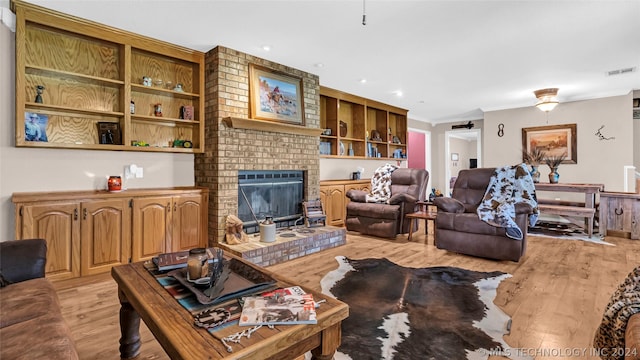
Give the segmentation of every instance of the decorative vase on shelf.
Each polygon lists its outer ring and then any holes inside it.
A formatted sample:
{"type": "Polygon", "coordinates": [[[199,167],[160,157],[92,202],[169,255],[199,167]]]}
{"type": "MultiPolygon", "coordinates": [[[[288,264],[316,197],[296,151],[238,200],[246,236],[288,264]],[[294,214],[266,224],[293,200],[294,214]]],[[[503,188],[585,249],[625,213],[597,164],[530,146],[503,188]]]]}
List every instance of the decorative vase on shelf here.
{"type": "Polygon", "coordinates": [[[532,165],[532,169],[530,173],[534,183],[539,183],[540,179],[540,173],[538,170],[538,166],[532,165]]]}
{"type": "Polygon", "coordinates": [[[549,182],[554,184],[559,182],[559,174],[557,171],[558,168],[557,167],[555,168],[551,168],[551,172],[549,174],[549,182]]]}

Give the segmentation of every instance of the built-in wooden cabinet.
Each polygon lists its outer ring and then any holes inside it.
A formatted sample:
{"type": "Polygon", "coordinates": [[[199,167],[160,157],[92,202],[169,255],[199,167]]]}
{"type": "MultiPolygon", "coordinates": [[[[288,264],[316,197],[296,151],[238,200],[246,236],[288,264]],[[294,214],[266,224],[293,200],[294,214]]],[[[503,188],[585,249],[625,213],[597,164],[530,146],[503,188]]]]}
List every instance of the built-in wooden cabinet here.
{"type": "Polygon", "coordinates": [[[81,19],[23,2],[14,0],[11,4],[16,16],[16,147],[42,147],[169,152],[204,152],[204,54],[199,52],[81,19]],[[144,84],[144,77],[149,78],[148,84],[144,84]]]}
{"type": "Polygon", "coordinates": [[[321,126],[323,133],[320,138],[320,156],[325,157],[374,159],[381,158],[388,159],[392,158],[399,159],[406,158],[407,152],[407,110],[374,101],[321,86],[320,93],[320,104],[321,126]]]}
{"type": "Polygon", "coordinates": [[[15,227],[17,239],[42,238],[47,241],[47,278],[58,280],[107,272],[114,266],[134,261],[146,260],[160,253],[184,250],[207,245],[208,189],[186,187],[163,189],[137,189],[114,193],[103,191],[57,192],[49,193],[14,193],[12,199],[16,209],[16,222],[15,227]]]}
{"type": "Polygon", "coordinates": [[[346,193],[352,189],[363,190],[369,192],[370,188],[370,179],[366,179],[362,180],[329,180],[320,182],[320,198],[326,215],[327,225],[338,226],[345,226],[346,210],[346,206],[350,200],[346,197],[346,193]]]}

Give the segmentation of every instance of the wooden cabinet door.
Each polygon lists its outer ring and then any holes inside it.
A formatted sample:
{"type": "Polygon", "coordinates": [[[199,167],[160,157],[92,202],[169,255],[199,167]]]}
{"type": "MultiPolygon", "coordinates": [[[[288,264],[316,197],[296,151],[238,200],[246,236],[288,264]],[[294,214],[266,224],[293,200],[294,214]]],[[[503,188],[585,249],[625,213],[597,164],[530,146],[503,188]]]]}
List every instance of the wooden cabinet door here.
{"type": "Polygon", "coordinates": [[[20,239],[41,238],[46,240],[47,248],[46,277],[54,280],[72,278],[80,276],[80,243],[79,239],[80,233],[79,208],[79,202],[53,202],[47,203],[43,202],[39,204],[26,205],[21,208],[22,219],[20,239]]]}
{"type": "Polygon", "coordinates": [[[206,241],[203,229],[205,219],[203,219],[203,207],[207,204],[202,202],[202,195],[186,195],[173,197],[173,228],[171,240],[172,251],[177,252],[178,251],[187,250],[198,247],[204,247],[206,241]]]}
{"type": "Polygon", "coordinates": [[[344,226],[345,212],[346,211],[344,185],[333,185],[331,186],[324,186],[320,187],[320,196],[327,218],[327,224],[334,226],[344,226]]]}
{"type": "Polygon", "coordinates": [[[115,199],[111,200],[100,200],[83,202],[81,208],[82,217],[81,228],[81,252],[82,256],[81,265],[81,272],[83,276],[106,272],[110,270],[112,266],[128,263],[130,255],[131,222],[128,199],[115,199]]]}
{"type": "Polygon", "coordinates": [[[133,219],[132,240],[132,262],[150,259],[159,254],[171,251],[170,244],[172,209],[172,196],[160,196],[158,197],[151,197],[137,198],[133,200],[132,214],[133,219]]]}

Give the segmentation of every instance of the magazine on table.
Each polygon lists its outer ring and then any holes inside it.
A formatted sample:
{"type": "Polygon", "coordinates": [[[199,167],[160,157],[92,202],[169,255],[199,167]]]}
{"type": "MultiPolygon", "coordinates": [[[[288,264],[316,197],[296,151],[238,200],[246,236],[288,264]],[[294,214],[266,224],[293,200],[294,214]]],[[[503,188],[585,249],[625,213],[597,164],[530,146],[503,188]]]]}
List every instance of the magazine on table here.
{"type": "Polygon", "coordinates": [[[315,302],[312,294],[298,294],[294,293],[286,294],[290,291],[286,288],[277,290],[260,296],[243,297],[243,307],[239,322],[239,326],[268,325],[317,324],[315,302]]]}

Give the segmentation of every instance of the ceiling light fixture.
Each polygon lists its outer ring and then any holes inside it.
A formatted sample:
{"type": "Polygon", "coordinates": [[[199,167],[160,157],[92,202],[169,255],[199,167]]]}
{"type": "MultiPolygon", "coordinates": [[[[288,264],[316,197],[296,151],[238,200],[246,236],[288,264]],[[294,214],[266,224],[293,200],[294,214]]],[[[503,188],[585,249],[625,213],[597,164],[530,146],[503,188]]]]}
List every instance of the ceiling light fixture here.
{"type": "Polygon", "coordinates": [[[366,18],[365,1],[367,0],[363,0],[363,10],[362,21],[362,25],[365,26],[366,24],[366,18]]]}
{"type": "Polygon", "coordinates": [[[272,48],[268,45],[263,45],[262,48],[264,51],[270,51],[271,49],[272,48]]]}
{"type": "Polygon", "coordinates": [[[542,111],[547,112],[547,113],[554,109],[559,103],[556,98],[558,90],[558,88],[549,88],[545,89],[535,90],[534,93],[538,101],[535,106],[542,111]]]}
{"type": "Polygon", "coordinates": [[[364,84],[368,81],[364,78],[363,78],[358,81],[363,84],[364,84]]]}

